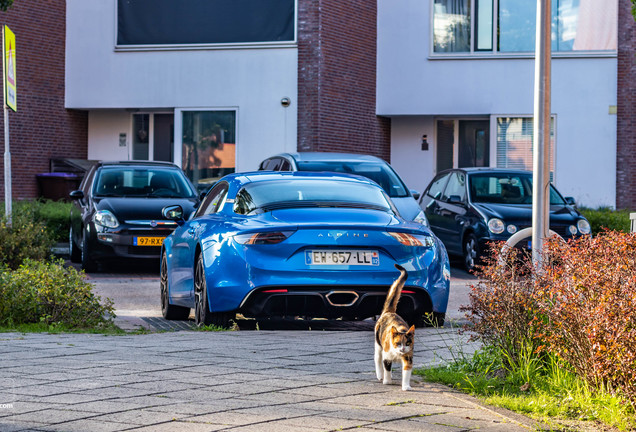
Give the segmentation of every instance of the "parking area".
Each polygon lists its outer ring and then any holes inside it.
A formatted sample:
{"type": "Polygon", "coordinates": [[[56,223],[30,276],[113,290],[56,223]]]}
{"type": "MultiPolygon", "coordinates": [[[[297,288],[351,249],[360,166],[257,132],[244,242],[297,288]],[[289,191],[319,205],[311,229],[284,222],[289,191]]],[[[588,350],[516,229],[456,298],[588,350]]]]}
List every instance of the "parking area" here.
{"type": "MultiPolygon", "coordinates": [[[[117,261],[103,267],[101,273],[87,273],[87,279],[95,286],[95,290],[100,296],[112,298],[117,312],[117,324],[123,328],[130,330],[141,327],[153,330],[185,329],[191,326],[193,322],[166,321],[161,316],[159,290],[158,264],[154,262],[143,263],[133,263],[122,261],[117,261]]],[[[465,322],[464,314],[458,310],[463,305],[468,304],[468,296],[471,284],[476,282],[476,278],[456,265],[451,268],[451,284],[446,327],[457,327],[465,322]]],[[[314,320],[306,322],[285,320],[275,320],[275,321],[259,322],[259,329],[281,329],[306,330],[310,329],[341,330],[373,329],[374,323],[370,320],[362,322],[327,320],[314,320]]],[[[257,324],[253,321],[238,321],[239,327],[244,330],[255,329],[257,324]]]]}

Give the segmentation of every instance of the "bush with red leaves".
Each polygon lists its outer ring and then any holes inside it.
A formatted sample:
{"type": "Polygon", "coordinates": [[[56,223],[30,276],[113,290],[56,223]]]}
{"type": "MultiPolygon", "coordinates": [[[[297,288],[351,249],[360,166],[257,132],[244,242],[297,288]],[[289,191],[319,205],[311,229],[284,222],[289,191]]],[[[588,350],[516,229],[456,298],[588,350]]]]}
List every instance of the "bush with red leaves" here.
{"type": "Polygon", "coordinates": [[[528,257],[523,257],[514,249],[503,257],[498,247],[493,247],[493,258],[479,271],[480,281],[472,287],[469,305],[463,308],[472,325],[470,329],[486,344],[501,348],[512,364],[531,347],[539,357],[543,351],[554,354],[590,385],[617,392],[636,404],[636,234],[606,231],[593,238],[587,236],[567,242],[555,239],[547,240],[543,255],[545,263],[540,271],[533,268],[528,257]]]}

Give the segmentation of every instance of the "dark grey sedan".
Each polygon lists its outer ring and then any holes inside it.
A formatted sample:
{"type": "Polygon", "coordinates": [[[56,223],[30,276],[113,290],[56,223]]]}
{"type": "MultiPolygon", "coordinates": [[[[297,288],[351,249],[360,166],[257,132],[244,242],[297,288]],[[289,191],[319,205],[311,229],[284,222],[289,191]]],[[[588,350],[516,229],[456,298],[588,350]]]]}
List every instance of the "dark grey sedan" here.
{"type": "MultiPolygon", "coordinates": [[[[532,173],[527,171],[486,168],[463,168],[443,171],[432,180],[419,200],[420,206],[425,213],[431,229],[445,245],[449,254],[461,256],[467,269],[472,270],[479,261],[487,247],[488,241],[504,241],[520,230],[531,226],[532,214],[532,173]]],[[[590,225],[576,208],[573,198],[565,198],[550,184],[550,229],[565,239],[591,233],[590,225]]],[[[530,248],[530,240],[521,245],[530,248]]]]}

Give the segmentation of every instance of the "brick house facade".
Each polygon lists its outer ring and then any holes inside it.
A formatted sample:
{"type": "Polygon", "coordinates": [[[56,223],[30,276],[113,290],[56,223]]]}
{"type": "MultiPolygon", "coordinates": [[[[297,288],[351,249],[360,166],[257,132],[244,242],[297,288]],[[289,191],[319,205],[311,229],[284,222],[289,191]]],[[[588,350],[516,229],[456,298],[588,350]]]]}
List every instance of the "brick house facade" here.
{"type": "Polygon", "coordinates": [[[390,161],[390,119],[376,116],[375,111],[377,5],[375,1],[356,0],[344,2],[337,0],[298,0],[298,151],[334,151],[372,154],[390,161]]]}
{"type": "Polygon", "coordinates": [[[618,35],[617,111],[617,160],[616,207],[636,210],[636,23],[631,13],[631,0],[619,0],[618,35]]]}
{"type": "MultiPolygon", "coordinates": [[[[86,158],[88,121],[86,112],[66,110],[64,100],[65,72],[65,52],[66,0],[17,0],[7,12],[0,12],[1,20],[16,34],[17,71],[17,112],[9,111],[10,150],[12,157],[12,192],[14,200],[38,197],[36,174],[49,172],[50,158],[86,158]]],[[[0,161],[2,169],[0,176],[1,200],[4,201],[4,157],[0,161]]],[[[0,115],[0,126],[4,131],[4,120],[0,115]]],[[[4,132],[0,138],[4,154],[4,132]]]]}
{"type": "MultiPolygon", "coordinates": [[[[297,147],[299,151],[344,151],[373,154],[389,161],[391,149],[391,119],[376,115],[377,2],[358,0],[344,2],[333,0],[298,0],[297,23],[298,73],[297,147]]],[[[65,70],[66,0],[16,0],[14,6],[0,15],[17,36],[18,113],[10,112],[10,128],[14,199],[32,198],[37,196],[36,174],[48,171],[50,159],[62,157],[87,158],[88,124],[88,111],[64,109],[65,70]]],[[[618,39],[616,178],[616,207],[636,209],[636,99],[636,24],[630,12],[631,1],[619,0],[618,39]]],[[[3,190],[3,161],[0,156],[0,186],[3,190]]]]}

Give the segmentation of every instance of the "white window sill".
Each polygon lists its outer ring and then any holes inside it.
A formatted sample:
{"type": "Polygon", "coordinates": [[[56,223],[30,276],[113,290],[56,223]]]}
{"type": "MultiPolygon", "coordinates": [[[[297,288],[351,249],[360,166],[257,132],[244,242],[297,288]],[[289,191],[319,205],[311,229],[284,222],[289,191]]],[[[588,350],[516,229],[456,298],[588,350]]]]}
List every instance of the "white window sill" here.
{"type": "MultiPolygon", "coordinates": [[[[516,59],[534,59],[534,53],[522,52],[524,53],[448,53],[450,54],[440,53],[430,54],[428,57],[429,60],[493,60],[516,59]]],[[[552,52],[552,59],[567,58],[617,58],[617,51],[569,51],[567,52],[552,52]]]]}
{"type": "Polygon", "coordinates": [[[283,42],[244,43],[224,44],[179,44],[157,45],[115,45],[114,50],[116,52],[147,51],[174,51],[197,50],[225,50],[248,49],[260,49],[283,48],[297,48],[297,44],[296,41],[287,41],[283,42]]]}

